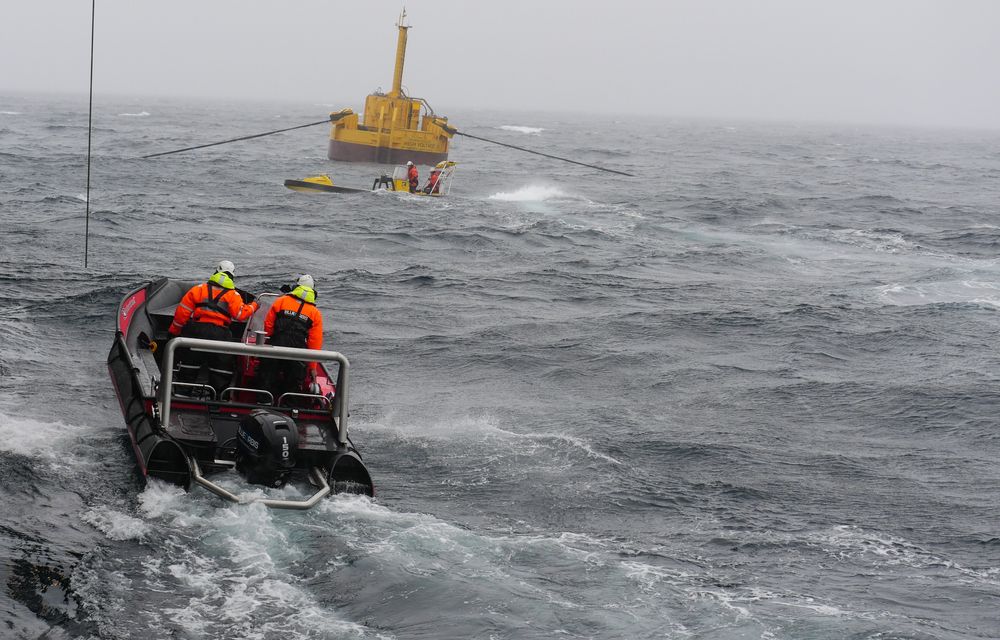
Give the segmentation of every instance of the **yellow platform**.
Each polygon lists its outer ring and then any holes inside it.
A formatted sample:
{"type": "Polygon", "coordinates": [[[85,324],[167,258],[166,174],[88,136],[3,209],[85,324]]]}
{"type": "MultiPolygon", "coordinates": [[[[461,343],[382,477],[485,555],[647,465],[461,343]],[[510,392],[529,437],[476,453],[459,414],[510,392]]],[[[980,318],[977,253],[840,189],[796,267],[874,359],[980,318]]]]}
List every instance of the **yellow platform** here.
{"type": "Polygon", "coordinates": [[[439,162],[447,160],[449,143],[454,133],[448,126],[446,117],[436,116],[425,99],[409,97],[402,89],[402,76],[409,25],[405,25],[405,10],[397,23],[398,37],[392,90],[387,94],[378,91],[367,96],[362,120],[351,108],[331,113],[332,124],[328,152],[329,159],[338,161],[400,164],[411,161],[419,165],[435,165],[439,162]]]}

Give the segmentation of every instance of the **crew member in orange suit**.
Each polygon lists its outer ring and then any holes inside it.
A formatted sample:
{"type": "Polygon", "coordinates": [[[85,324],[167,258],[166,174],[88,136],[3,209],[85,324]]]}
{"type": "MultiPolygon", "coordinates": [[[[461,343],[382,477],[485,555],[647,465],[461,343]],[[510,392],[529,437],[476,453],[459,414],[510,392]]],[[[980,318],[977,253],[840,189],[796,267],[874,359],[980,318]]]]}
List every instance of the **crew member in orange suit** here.
{"type": "MultiPolygon", "coordinates": [[[[230,328],[231,322],[246,322],[258,308],[258,304],[250,293],[236,290],[234,282],[235,267],[231,261],[223,260],[206,282],[194,286],[185,294],[176,308],[173,321],[168,330],[170,335],[212,340],[231,341],[233,337],[230,328]]],[[[235,357],[227,354],[210,353],[181,349],[175,354],[178,365],[177,380],[181,382],[194,382],[203,366],[208,365],[208,382],[218,394],[230,383],[235,367],[235,357]]]]}
{"type": "MultiPolygon", "coordinates": [[[[316,295],[313,276],[303,275],[297,279],[295,288],[275,301],[268,312],[264,324],[264,329],[271,345],[297,348],[322,349],[323,337],[323,327],[322,314],[316,306],[316,295]]],[[[260,372],[263,387],[272,391],[277,399],[281,393],[309,391],[316,392],[315,377],[319,370],[319,363],[313,362],[309,363],[289,360],[263,359],[260,372]]]]}
{"type": "Polygon", "coordinates": [[[426,194],[437,194],[440,190],[440,179],[441,169],[435,169],[431,171],[427,185],[424,187],[423,192],[426,194]]]}
{"type": "Polygon", "coordinates": [[[418,170],[412,161],[407,161],[408,171],[409,189],[411,193],[417,192],[419,188],[419,183],[418,170]]]}

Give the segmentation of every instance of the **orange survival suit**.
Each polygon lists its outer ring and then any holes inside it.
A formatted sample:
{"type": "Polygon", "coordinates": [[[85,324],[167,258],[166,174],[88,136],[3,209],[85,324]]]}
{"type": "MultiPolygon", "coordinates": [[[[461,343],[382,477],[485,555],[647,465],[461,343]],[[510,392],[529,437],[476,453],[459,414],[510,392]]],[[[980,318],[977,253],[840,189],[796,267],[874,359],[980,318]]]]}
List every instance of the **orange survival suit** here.
{"type": "MultiPolygon", "coordinates": [[[[168,330],[169,335],[213,340],[230,341],[234,338],[229,328],[232,322],[246,322],[258,308],[256,300],[245,304],[241,295],[235,289],[232,278],[226,272],[217,272],[211,276],[207,282],[194,286],[185,294],[176,308],[173,321],[168,330]]],[[[194,382],[203,366],[207,364],[209,369],[208,381],[218,394],[229,384],[235,368],[235,357],[227,354],[210,353],[181,349],[176,353],[178,382],[194,382]]]]}
{"type": "Polygon", "coordinates": [[[419,188],[419,182],[418,171],[415,165],[411,164],[408,169],[408,176],[410,192],[417,192],[419,188]]]}
{"type": "MultiPolygon", "coordinates": [[[[322,349],[323,335],[322,315],[315,304],[316,295],[314,289],[300,285],[290,293],[280,297],[273,303],[265,319],[264,329],[272,345],[299,348],[322,349]]],[[[265,360],[261,364],[260,373],[263,387],[274,391],[277,398],[281,393],[302,391],[305,385],[307,373],[317,374],[320,363],[285,360],[265,360]]]]}

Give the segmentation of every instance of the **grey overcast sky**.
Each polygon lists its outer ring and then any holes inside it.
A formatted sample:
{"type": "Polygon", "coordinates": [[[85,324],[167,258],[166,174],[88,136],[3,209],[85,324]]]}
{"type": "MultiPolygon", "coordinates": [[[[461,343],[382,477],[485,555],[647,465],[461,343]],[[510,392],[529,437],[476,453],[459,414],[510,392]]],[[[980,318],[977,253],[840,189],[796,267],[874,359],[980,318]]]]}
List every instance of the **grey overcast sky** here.
{"type": "MultiPolygon", "coordinates": [[[[424,97],[442,114],[453,108],[552,110],[694,116],[1000,128],[1000,0],[575,0],[507,0],[487,3],[470,0],[412,0],[405,5],[412,25],[404,81],[411,95],[424,97]]],[[[402,4],[397,0],[299,0],[292,2],[273,0],[97,0],[95,91],[99,95],[149,96],[154,95],[304,100],[321,105],[358,107],[371,90],[390,87],[396,35],[394,25],[402,4]]],[[[0,94],[25,91],[87,92],[91,2],[86,0],[0,0],[0,94]]]]}

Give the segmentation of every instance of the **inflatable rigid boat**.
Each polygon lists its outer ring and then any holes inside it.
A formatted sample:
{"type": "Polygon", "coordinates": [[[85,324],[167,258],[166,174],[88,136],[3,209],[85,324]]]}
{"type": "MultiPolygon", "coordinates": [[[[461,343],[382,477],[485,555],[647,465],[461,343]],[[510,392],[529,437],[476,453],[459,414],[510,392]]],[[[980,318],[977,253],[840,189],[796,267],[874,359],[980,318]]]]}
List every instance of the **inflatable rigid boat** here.
{"type": "Polygon", "coordinates": [[[196,484],[223,498],[237,503],[258,502],[274,508],[309,509],[330,493],[348,492],[375,495],[371,477],[348,436],[348,404],[349,360],[338,352],[267,345],[262,323],[278,294],[257,295],[259,310],[245,323],[234,323],[231,328],[238,341],[229,342],[180,337],[170,339],[167,332],[177,303],[195,282],[161,278],[128,294],[119,305],[114,342],[108,357],[108,366],[141,474],[189,488],[196,484]],[[175,369],[179,349],[233,355],[237,363],[227,386],[219,390],[207,383],[205,371],[186,383],[178,381],[175,369]],[[258,373],[262,363],[270,359],[320,363],[314,386],[283,393],[264,388],[258,373]],[[290,483],[313,493],[305,500],[264,497],[260,491],[241,496],[219,485],[213,478],[235,469],[240,484],[282,487],[290,483]]]}

